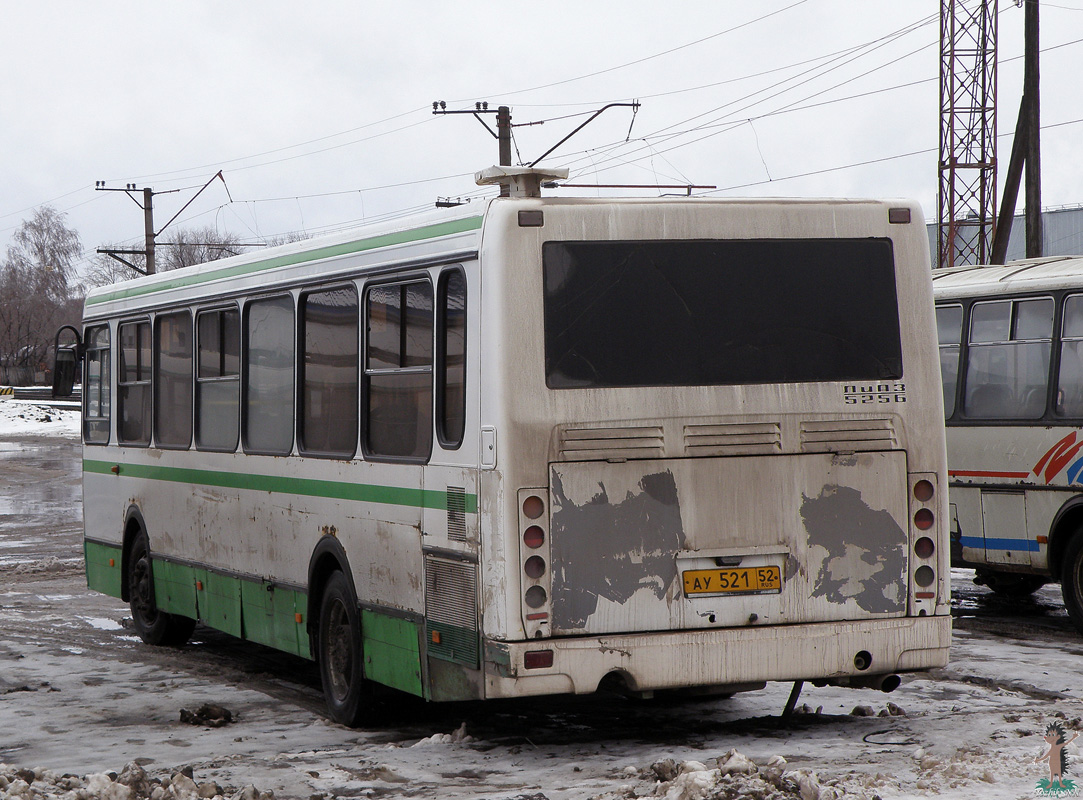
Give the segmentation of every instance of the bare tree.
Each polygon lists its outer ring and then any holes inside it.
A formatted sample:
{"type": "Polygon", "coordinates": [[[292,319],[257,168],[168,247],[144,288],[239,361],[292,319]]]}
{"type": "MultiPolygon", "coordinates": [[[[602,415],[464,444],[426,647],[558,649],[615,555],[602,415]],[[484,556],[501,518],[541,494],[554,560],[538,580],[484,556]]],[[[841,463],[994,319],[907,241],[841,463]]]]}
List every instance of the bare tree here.
{"type": "MultiPolygon", "coordinates": [[[[123,257],[139,269],[135,269],[104,253],[99,253],[92,261],[84,279],[85,285],[89,288],[109,285],[122,281],[138,277],[142,274],[145,264],[145,256],[133,254],[127,254],[123,257]]],[[[117,245],[102,245],[102,249],[124,249],[117,245]]]]}
{"type": "Polygon", "coordinates": [[[229,232],[221,232],[210,226],[201,228],[177,229],[171,232],[164,240],[159,242],[156,252],[156,267],[160,272],[209,262],[245,252],[247,248],[241,242],[241,237],[229,232]]]}
{"type": "Polygon", "coordinates": [[[65,225],[64,214],[44,205],[17,228],[0,269],[0,382],[31,382],[46,372],[46,362],[55,332],[60,325],[78,322],[81,299],[73,296],[74,263],[82,251],[78,234],[65,225]]]}

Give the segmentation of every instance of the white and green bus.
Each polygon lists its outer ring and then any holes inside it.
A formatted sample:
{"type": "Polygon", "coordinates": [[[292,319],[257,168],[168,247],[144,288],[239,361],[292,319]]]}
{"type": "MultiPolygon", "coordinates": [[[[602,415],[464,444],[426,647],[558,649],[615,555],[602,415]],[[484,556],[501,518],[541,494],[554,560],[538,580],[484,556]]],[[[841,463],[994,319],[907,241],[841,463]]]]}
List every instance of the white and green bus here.
{"type": "Polygon", "coordinates": [[[136,629],[148,644],[181,644],[199,623],[318,661],[331,717],[352,726],[363,720],[375,683],[435,701],[591,692],[611,684],[638,693],[697,686],[732,691],[797,680],[894,689],[898,674],[945,665],[950,637],[946,467],[928,252],[922,214],[914,204],[865,201],[541,198],[518,190],[505,197],[95,289],[87,296],[82,330],[85,548],[88,585],[129,601],[136,629]]]}

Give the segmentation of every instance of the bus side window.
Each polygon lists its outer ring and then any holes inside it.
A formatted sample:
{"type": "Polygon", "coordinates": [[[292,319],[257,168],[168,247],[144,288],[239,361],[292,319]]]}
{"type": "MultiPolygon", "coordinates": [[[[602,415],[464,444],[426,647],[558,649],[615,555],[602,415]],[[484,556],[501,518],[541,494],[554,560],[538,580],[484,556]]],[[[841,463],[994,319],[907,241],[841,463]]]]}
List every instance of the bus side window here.
{"type": "Polygon", "coordinates": [[[1037,298],[974,303],[972,307],[964,413],[971,418],[1034,419],[1042,417],[1045,411],[1054,304],[1052,298],[1037,298]]]}
{"type": "Polygon", "coordinates": [[[289,295],[248,303],[245,313],[244,363],[245,367],[244,446],[246,451],[278,455],[290,454],[292,447],[294,423],[294,355],[295,347],[293,298],[289,295]]]}
{"type": "Polygon", "coordinates": [[[951,418],[955,410],[958,377],[963,310],[961,305],[948,305],[936,307],[936,322],[938,334],[940,362],[942,376],[945,419],[951,418]]]}
{"type": "Polygon", "coordinates": [[[358,300],[356,289],[351,287],[315,292],[302,296],[300,305],[302,332],[303,349],[298,440],[301,451],[350,458],[355,454],[358,436],[359,341],[358,300]]]}
{"type": "Polygon", "coordinates": [[[158,315],[155,320],[155,340],[156,350],[154,403],[155,407],[155,439],[158,446],[187,449],[190,445],[192,436],[192,375],[193,361],[192,318],[189,311],[158,315]]]}
{"type": "Polygon", "coordinates": [[[151,431],[151,372],[152,360],[150,323],[146,321],[124,323],[119,326],[118,338],[120,343],[118,374],[118,441],[123,444],[147,445],[150,441],[151,431]]]}
{"type": "Polygon", "coordinates": [[[87,444],[106,444],[109,439],[110,411],[110,341],[109,330],[106,325],[87,329],[84,339],[87,345],[83,397],[84,439],[87,444]]]}
{"type": "Polygon", "coordinates": [[[448,449],[456,449],[462,444],[465,426],[466,330],[466,280],[462,269],[455,268],[444,272],[440,278],[438,297],[437,365],[436,381],[437,435],[442,446],[448,449]]]}
{"type": "Polygon", "coordinates": [[[433,297],[431,285],[426,281],[372,286],[366,294],[366,340],[364,410],[365,432],[363,441],[365,455],[397,459],[424,460],[428,458],[432,444],[433,350],[433,297]]]}
{"type": "Polygon", "coordinates": [[[1057,415],[1065,417],[1083,417],[1083,295],[1071,295],[1065,299],[1062,323],[1062,338],[1056,408],[1057,415]]]}
{"type": "Polygon", "coordinates": [[[197,318],[197,361],[195,438],[198,449],[232,452],[237,448],[239,429],[240,318],[236,308],[201,312],[197,318]]]}

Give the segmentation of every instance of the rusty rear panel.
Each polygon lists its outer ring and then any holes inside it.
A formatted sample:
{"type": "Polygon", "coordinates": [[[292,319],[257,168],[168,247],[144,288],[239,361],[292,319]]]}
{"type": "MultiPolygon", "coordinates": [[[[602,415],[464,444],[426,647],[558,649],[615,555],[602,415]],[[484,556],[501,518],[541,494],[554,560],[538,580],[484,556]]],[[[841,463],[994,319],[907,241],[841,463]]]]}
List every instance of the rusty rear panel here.
{"type": "Polygon", "coordinates": [[[554,635],[589,634],[837,621],[905,615],[907,599],[907,456],[901,451],[840,453],[551,464],[552,625],[554,635]],[[686,571],[774,566],[779,568],[782,589],[750,593],[706,593],[687,597],[681,575],[686,571]]]}

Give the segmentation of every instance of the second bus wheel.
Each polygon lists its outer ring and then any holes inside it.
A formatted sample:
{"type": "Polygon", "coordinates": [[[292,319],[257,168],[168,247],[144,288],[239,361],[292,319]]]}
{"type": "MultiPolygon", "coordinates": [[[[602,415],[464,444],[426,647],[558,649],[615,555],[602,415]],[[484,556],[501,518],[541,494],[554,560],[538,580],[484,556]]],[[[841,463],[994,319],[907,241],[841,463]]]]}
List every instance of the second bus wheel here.
{"type": "Polygon", "coordinates": [[[360,618],[358,603],[348,580],[342,572],[336,570],[328,580],[321,599],[318,633],[318,658],[323,690],[331,717],[337,722],[352,727],[359,725],[369,712],[372,698],[371,684],[364,678],[360,618]]]}
{"type": "Polygon", "coordinates": [[[1061,585],[1064,604],[1070,618],[1078,630],[1083,632],[1083,529],[1075,533],[1068,545],[1061,567],[1061,585]]]}
{"type": "Polygon", "coordinates": [[[135,630],[146,644],[182,646],[190,637],[197,622],[193,619],[160,611],[155,602],[152,565],[146,532],[140,532],[134,541],[128,556],[128,575],[129,601],[135,630]]]}

